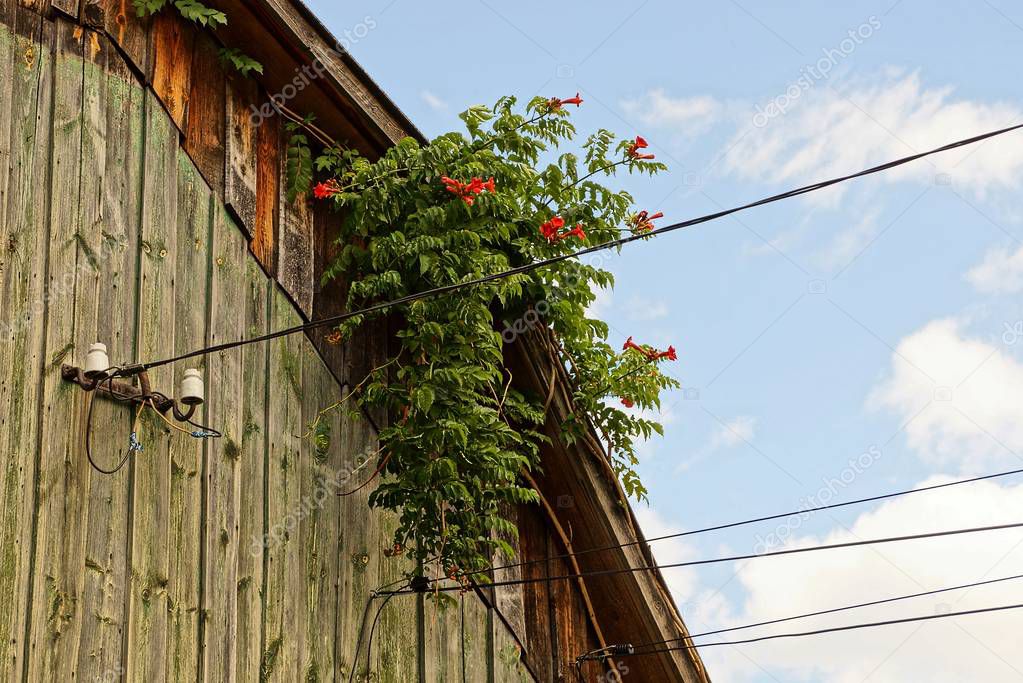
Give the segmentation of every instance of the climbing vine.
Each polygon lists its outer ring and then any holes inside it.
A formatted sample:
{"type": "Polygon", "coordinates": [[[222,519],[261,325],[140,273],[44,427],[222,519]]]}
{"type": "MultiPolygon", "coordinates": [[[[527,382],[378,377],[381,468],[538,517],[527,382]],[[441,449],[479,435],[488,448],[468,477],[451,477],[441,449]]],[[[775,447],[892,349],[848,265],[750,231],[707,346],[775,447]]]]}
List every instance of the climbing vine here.
{"type": "MultiPolygon", "coordinates": [[[[608,325],[587,315],[597,289],[613,286],[613,276],[598,263],[569,259],[548,267],[392,309],[386,314],[397,320],[399,349],[386,365],[370,373],[353,398],[367,408],[384,408],[395,418],[380,432],[382,482],[371,496],[371,504],[399,513],[394,549],[423,561],[437,559],[449,576],[487,567],[495,550],[512,552],[503,538],[515,535],[516,525],[502,516],[509,504],[535,502],[538,494],[521,483],[521,471],[537,468],[549,398],[520,392],[505,365],[506,352],[532,329],[546,328],[571,379],[573,412],[560,426],[563,438],[574,443],[595,428],[609,446],[613,467],[628,494],[641,500],[647,493],[635,471],[637,442],[662,430],[644,411],[657,410],[662,390],[678,386],[659,366],[677,359],[674,347],[662,351],[630,341],[620,351],[607,343],[608,325]]],[[[658,215],[635,211],[630,194],[605,187],[599,180],[621,172],[653,174],[663,170],[641,137],[617,142],[611,131],[597,130],[575,151],[563,149],[577,136],[567,106],[583,104],[578,96],[566,99],[533,99],[523,109],[514,98],[503,98],[492,107],[475,106],[460,115],[467,131],[444,134],[425,146],[407,137],[373,163],[352,149],[332,148],[313,158],[314,172],[323,180],[310,188],[307,139],[295,127],[289,150],[289,189],[296,194],[311,188],[317,200],[329,202],[341,212],[340,253],[323,277],[348,282],[348,310],[446,285],[455,284],[620,237],[622,232],[647,233],[658,215]]],[[[368,320],[358,315],[331,332],[328,341],[340,344],[368,320]]]]}

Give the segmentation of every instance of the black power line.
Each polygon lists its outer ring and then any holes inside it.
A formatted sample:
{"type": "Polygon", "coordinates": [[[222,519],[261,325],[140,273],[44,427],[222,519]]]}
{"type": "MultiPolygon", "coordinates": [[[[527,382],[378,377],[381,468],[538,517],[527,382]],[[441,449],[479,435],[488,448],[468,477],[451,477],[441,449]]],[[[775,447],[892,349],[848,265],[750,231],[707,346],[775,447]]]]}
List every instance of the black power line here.
{"type": "MultiPolygon", "coordinates": [[[[631,567],[566,574],[556,576],[491,582],[480,586],[487,588],[493,588],[583,578],[609,576],[659,570],[706,565],[746,560],[866,546],[997,531],[1023,528],[1023,522],[900,536],[779,550],[761,553],[757,553],[642,567],[631,567]]],[[[436,592],[450,592],[463,590],[461,586],[434,586],[430,590],[436,592]]],[[[408,594],[416,591],[398,590],[386,594],[408,594]]]]}
{"type": "Polygon", "coordinates": [[[635,649],[659,646],[704,637],[793,621],[808,618],[908,600],[962,590],[1023,579],[1023,574],[994,579],[986,580],[922,592],[855,604],[792,616],[699,633],[680,638],[669,639],[639,644],[634,646],[635,649]]]}
{"type": "Polygon", "coordinates": [[[856,624],[799,632],[778,634],[740,640],[711,642],[703,644],[691,644],[643,652],[638,652],[631,655],[625,654],[619,656],[644,656],[703,648],[747,644],[773,640],[798,638],[833,633],[903,624],[956,617],[998,612],[1023,608],[1023,603],[953,612],[918,616],[914,617],[856,624]]]}
{"type": "Polygon", "coordinates": [[[479,570],[465,573],[466,576],[473,576],[491,571],[504,570],[547,562],[551,560],[572,558],[599,552],[603,552],[723,530],[769,521],[895,498],[918,493],[928,492],[951,487],[1023,474],[1023,468],[1009,471],[923,487],[884,494],[838,503],[820,506],[712,526],[689,531],[675,533],[621,544],[602,546],[559,555],[492,567],[491,570],[479,570]]]}
{"type": "Polygon", "coordinates": [[[210,346],[170,358],[140,363],[122,368],[119,374],[123,376],[193,358],[229,350],[237,347],[276,339],[309,330],[338,324],[354,317],[380,312],[390,308],[527,273],[561,262],[599,252],[619,248],[627,244],[705,223],[758,207],[821,190],[834,185],[889,170],[923,158],[976,143],[1023,128],[1023,123],[946,144],[937,148],[898,159],[854,173],[811,184],[768,197],[743,205],[665,226],[648,232],[628,236],[574,252],[557,256],[467,281],[442,286],[372,305],[362,309],[325,318],[252,338],[210,346]]]}

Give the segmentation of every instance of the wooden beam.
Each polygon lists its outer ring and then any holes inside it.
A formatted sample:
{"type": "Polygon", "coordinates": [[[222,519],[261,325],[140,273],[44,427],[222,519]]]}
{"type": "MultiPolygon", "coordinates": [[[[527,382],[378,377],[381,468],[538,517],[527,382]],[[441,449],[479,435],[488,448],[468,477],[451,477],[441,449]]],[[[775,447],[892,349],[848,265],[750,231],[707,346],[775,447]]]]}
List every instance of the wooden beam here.
{"type": "Polygon", "coordinates": [[[249,248],[270,277],[276,277],[277,269],[277,230],[283,183],[281,173],[283,152],[280,120],[273,118],[264,121],[257,129],[256,180],[256,190],[255,223],[249,248]]]}
{"type": "MultiPolygon", "coordinates": [[[[104,10],[104,24],[106,32],[122,52],[136,73],[147,79],[149,74],[149,34],[151,19],[142,19],[138,17],[132,0],[98,0],[104,10]]],[[[98,10],[86,7],[86,16],[91,16],[93,21],[98,20],[98,10]]]]}
{"type": "Polygon", "coordinates": [[[224,200],[225,186],[226,109],[226,88],[224,68],[218,56],[218,47],[211,36],[204,32],[196,37],[191,61],[190,90],[188,101],[188,114],[185,127],[184,148],[220,202],[224,200]]]}
{"type": "Polygon", "coordinates": [[[3,67],[9,75],[0,89],[11,101],[0,106],[0,150],[6,151],[5,169],[0,171],[0,180],[6,180],[6,194],[0,206],[0,244],[6,245],[0,282],[0,309],[7,324],[2,327],[0,355],[0,454],[7,465],[0,469],[0,488],[4,493],[4,504],[0,510],[0,595],[6,596],[0,605],[0,679],[21,680],[26,674],[26,626],[32,606],[31,599],[34,523],[39,448],[36,439],[42,415],[40,408],[43,388],[39,376],[45,364],[44,347],[45,322],[35,309],[47,291],[45,277],[48,248],[50,161],[48,152],[52,133],[53,59],[54,26],[29,9],[11,5],[14,32],[1,31],[8,44],[0,43],[0,57],[7,60],[3,67]]]}
{"type": "Polygon", "coordinates": [[[229,74],[226,80],[225,191],[225,204],[237,219],[239,227],[251,238],[255,234],[256,212],[258,127],[263,121],[253,114],[258,99],[259,85],[252,79],[236,74],[229,74]]]}
{"type": "MultiPolygon", "coordinates": [[[[309,204],[310,196],[302,194],[292,201],[282,194],[280,207],[279,229],[277,243],[277,278],[283,289],[288,295],[307,321],[311,318],[312,312],[314,279],[313,266],[314,259],[313,252],[313,215],[309,204]]],[[[287,163],[286,154],[282,154],[280,177],[287,177],[287,163]]]]}
{"type": "Polygon", "coordinates": [[[150,76],[153,90],[156,94],[180,132],[184,134],[192,85],[192,56],[197,31],[174,11],[162,11],[153,18],[150,36],[150,76]]]}

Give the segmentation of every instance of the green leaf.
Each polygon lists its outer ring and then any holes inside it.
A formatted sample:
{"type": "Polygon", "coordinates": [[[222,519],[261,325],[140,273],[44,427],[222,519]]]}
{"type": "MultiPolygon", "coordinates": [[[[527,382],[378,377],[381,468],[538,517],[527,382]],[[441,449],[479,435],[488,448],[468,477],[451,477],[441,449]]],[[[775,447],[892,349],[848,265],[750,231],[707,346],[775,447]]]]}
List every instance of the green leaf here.
{"type": "MultiPolygon", "coordinates": [[[[312,153],[306,134],[299,132],[303,129],[299,124],[289,123],[285,129],[290,133],[286,153],[286,187],[288,202],[295,202],[299,196],[307,194],[312,189],[313,172],[312,153]]],[[[312,121],[307,116],[306,122],[312,121]]]]}
{"type": "Polygon", "coordinates": [[[422,413],[428,413],[434,402],[435,396],[433,389],[428,386],[421,386],[416,391],[415,397],[416,401],[416,406],[422,413]]]}
{"type": "Polygon", "coordinates": [[[253,72],[260,74],[264,73],[263,65],[245,54],[236,48],[221,48],[219,51],[220,60],[224,63],[230,65],[244,76],[248,76],[253,72]]]}
{"type": "Polygon", "coordinates": [[[227,17],[223,12],[210,8],[196,0],[175,0],[175,6],[183,17],[200,25],[214,28],[219,25],[227,25],[227,17]]]}

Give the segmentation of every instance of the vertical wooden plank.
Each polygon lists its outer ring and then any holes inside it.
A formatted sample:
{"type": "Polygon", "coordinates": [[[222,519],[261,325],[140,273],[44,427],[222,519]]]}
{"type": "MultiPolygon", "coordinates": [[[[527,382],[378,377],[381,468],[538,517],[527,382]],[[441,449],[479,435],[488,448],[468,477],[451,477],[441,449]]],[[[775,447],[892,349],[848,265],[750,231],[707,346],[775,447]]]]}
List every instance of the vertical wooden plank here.
{"type": "MultiPolygon", "coordinates": [[[[526,642],[526,619],[524,609],[524,586],[519,584],[499,587],[493,590],[494,600],[494,607],[511,627],[513,632],[521,641],[526,642]]],[[[521,536],[503,538],[514,549],[514,553],[510,558],[496,552],[493,559],[493,566],[509,565],[507,569],[495,572],[495,581],[517,581],[521,579],[523,567],[518,565],[523,561],[523,554],[520,546],[521,536]]],[[[502,506],[502,513],[506,519],[518,522],[519,506],[509,505],[502,506]]]]}
{"type": "MultiPolygon", "coordinates": [[[[147,412],[139,437],[146,450],[134,458],[133,477],[126,675],[128,680],[162,680],[167,672],[169,598],[169,540],[171,505],[171,443],[179,434],[170,435],[165,425],[147,412]]],[[[178,175],[177,163],[178,135],[159,102],[152,93],[146,92],[145,162],[143,178],[138,350],[139,360],[172,356],[175,348],[176,278],[178,175]]],[[[157,389],[173,387],[174,368],[164,367],[150,373],[151,385],[157,389]]]]}
{"type": "MultiPolygon", "coordinates": [[[[300,657],[298,596],[302,594],[302,585],[298,529],[301,488],[300,460],[302,425],[302,346],[305,342],[301,336],[293,335],[271,341],[269,384],[269,465],[267,473],[267,516],[268,522],[266,556],[264,639],[261,674],[263,680],[292,682],[300,679],[300,657]]],[[[290,303],[279,289],[273,288],[271,296],[271,329],[287,328],[298,323],[299,319],[290,303]]]]}
{"type": "MultiPolygon", "coordinates": [[[[520,568],[522,577],[527,583],[523,584],[523,608],[526,626],[525,643],[527,659],[541,681],[554,681],[553,660],[553,650],[556,640],[550,617],[550,605],[549,584],[543,579],[552,575],[548,563],[543,561],[549,554],[546,523],[538,506],[519,506],[518,523],[520,534],[519,548],[524,562],[529,563],[520,568]]],[[[498,579],[503,580],[505,572],[499,572],[498,579]]]]}
{"type": "MultiPolygon", "coordinates": [[[[336,633],[337,679],[347,681],[354,666],[361,676],[365,676],[364,649],[356,656],[356,648],[363,611],[371,592],[379,586],[377,564],[371,562],[370,543],[380,534],[375,515],[371,514],[368,505],[368,489],[341,497],[337,532],[339,541],[338,592],[336,633]]],[[[360,485],[372,470],[373,463],[364,464],[367,458],[374,454],[377,447],[377,438],[369,424],[348,403],[341,413],[341,433],[346,471],[355,473],[345,478],[339,487],[341,493],[348,494],[360,485]]]]}
{"type": "MultiPolygon", "coordinates": [[[[531,683],[535,680],[531,675],[522,662],[522,652],[518,643],[506,626],[495,614],[492,621],[493,635],[493,655],[494,677],[495,683],[531,683]]],[[[571,680],[574,673],[564,670],[562,680],[571,680]]],[[[591,677],[584,680],[596,680],[591,677]]]]}
{"type": "MultiPolygon", "coordinates": [[[[245,384],[250,378],[243,375],[244,349],[238,348],[210,357],[208,419],[223,434],[223,438],[207,443],[205,539],[206,543],[203,597],[205,618],[203,652],[205,664],[203,671],[206,681],[237,681],[238,609],[238,584],[240,529],[241,457],[254,455],[244,452],[246,403],[245,384]]],[[[249,258],[245,240],[221,206],[214,209],[213,258],[211,292],[209,345],[238,340],[245,336],[246,307],[238,305],[238,294],[245,291],[248,284],[246,262],[249,258]]]]}
{"type": "Polygon", "coordinates": [[[24,8],[12,8],[16,34],[12,41],[13,61],[3,65],[11,81],[11,98],[7,130],[10,151],[5,200],[0,209],[6,216],[0,231],[0,243],[7,249],[0,259],[0,295],[3,326],[0,347],[0,491],[4,503],[0,508],[0,680],[21,680],[24,668],[26,618],[29,612],[34,496],[40,391],[39,374],[43,366],[43,305],[49,194],[49,151],[52,117],[52,25],[24,8]]]}
{"type": "Polygon", "coordinates": [[[462,595],[462,624],[463,678],[464,683],[493,683],[493,645],[491,640],[490,613],[485,604],[473,593],[462,595]]]}
{"type": "MultiPolygon", "coordinates": [[[[277,247],[277,278],[283,288],[298,308],[305,319],[310,319],[312,313],[313,293],[313,218],[308,196],[300,196],[290,202],[283,194],[280,201],[281,209],[277,247]]],[[[286,155],[282,157],[281,177],[286,177],[286,155]]]]}
{"type": "MultiPolygon", "coordinates": [[[[12,93],[15,80],[14,69],[14,39],[13,28],[14,18],[11,12],[10,0],[0,0],[0,65],[9,76],[0,80],[0,235],[6,231],[8,182],[11,160],[11,125],[12,93]]],[[[5,303],[0,302],[0,316],[4,310],[5,303]]]]}
{"type": "Polygon", "coordinates": [[[282,185],[281,177],[282,139],[279,120],[274,116],[263,122],[257,129],[257,156],[255,224],[250,249],[264,269],[270,276],[275,276],[277,271],[277,225],[282,185]]]}
{"type": "Polygon", "coordinates": [[[257,128],[263,124],[263,120],[254,114],[258,99],[259,87],[255,80],[236,74],[231,74],[226,78],[225,203],[235,216],[247,236],[254,236],[256,219],[257,162],[257,128]]]}
{"type": "Polygon", "coordinates": [[[462,597],[457,598],[454,605],[426,597],[423,618],[424,643],[425,651],[425,680],[440,683],[463,683],[462,658],[462,597]]]}
{"type": "MultiPolygon", "coordinates": [[[[379,461],[379,442],[374,428],[359,411],[352,398],[344,405],[342,413],[342,430],[346,467],[351,473],[341,487],[342,496],[339,520],[339,583],[337,637],[338,678],[347,680],[353,668],[364,680],[375,667],[372,663],[367,670],[365,642],[357,657],[355,652],[363,612],[367,598],[384,583],[381,577],[381,546],[390,541],[384,538],[379,514],[369,508],[370,485],[355,492],[369,477],[379,461]]],[[[383,329],[371,324],[359,330],[345,346],[345,361],[344,376],[357,382],[372,368],[384,363],[385,344],[373,342],[373,330],[383,329]]],[[[377,425],[383,424],[383,415],[376,415],[377,425]]],[[[381,649],[374,645],[377,659],[381,649]]],[[[374,601],[373,611],[380,605],[379,601],[374,601]]]]}
{"type": "MultiPolygon", "coordinates": [[[[237,609],[237,676],[240,681],[259,681],[262,650],[261,638],[263,622],[265,523],[265,479],[268,449],[267,420],[267,381],[269,366],[269,343],[242,347],[244,382],[241,394],[244,405],[244,427],[239,472],[239,535],[243,550],[238,556],[237,609]]],[[[269,332],[269,297],[271,284],[256,261],[246,251],[244,255],[245,269],[245,283],[242,291],[246,333],[250,338],[269,332]]]]}
{"type": "MultiPolygon", "coordinates": [[[[94,134],[83,137],[83,207],[98,206],[98,216],[86,215],[80,223],[86,229],[78,241],[93,254],[85,259],[95,270],[80,273],[81,300],[95,301],[96,339],[107,344],[115,360],[135,357],[135,311],[138,276],[140,190],[142,185],[144,93],[135,83],[132,73],[104,34],[86,32],[86,51],[91,63],[86,63],[86,111],[97,108],[94,134]],[[90,83],[94,77],[104,84],[99,102],[93,104],[90,83]]],[[[113,478],[90,474],[83,602],[84,619],[77,663],[79,681],[110,680],[124,672],[121,658],[126,605],[129,472],[127,468],[113,478]]],[[[130,409],[103,401],[94,406],[95,425],[112,430],[119,438],[92,442],[97,457],[105,463],[116,462],[134,418],[130,409]]]]}
{"type": "Polygon", "coordinates": [[[56,28],[50,168],[51,172],[46,291],[47,317],[43,375],[42,416],[37,483],[35,568],[31,579],[33,600],[29,634],[28,677],[33,680],[49,680],[73,665],[78,633],[81,627],[79,604],[84,563],[84,535],[78,521],[82,519],[88,479],[87,464],[74,454],[74,435],[80,431],[81,401],[60,379],[60,364],[77,347],[75,287],[78,251],[76,238],[81,230],[80,191],[83,125],[83,33],[70,23],[58,20],[56,28]]]}
{"type": "Polygon", "coordinates": [[[340,390],[310,342],[303,335],[302,402],[302,420],[307,437],[303,439],[300,466],[302,497],[302,516],[299,528],[303,591],[293,599],[302,601],[304,618],[299,632],[302,656],[301,673],[305,681],[327,681],[335,679],[335,633],[338,581],[338,545],[337,522],[340,513],[339,482],[344,478],[339,415],[335,410],[319,415],[330,404],[339,398],[340,390]]]}
{"type": "Polygon", "coordinates": [[[192,55],[195,41],[195,31],[174,11],[165,11],[157,14],[152,21],[150,62],[152,87],[180,132],[184,133],[191,86],[192,55]]]}
{"type": "Polygon", "coordinates": [[[223,68],[218,57],[218,49],[212,37],[204,32],[196,36],[192,59],[188,113],[185,128],[184,147],[219,200],[224,198],[225,149],[225,78],[223,68]]]}
{"type": "MultiPolygon", "coordinates": [[[[54,672],[53,663],[69,661],[69,650],[77,644],[74,632],[80,578],[76,570],[81,563],[82,536],[66,528],[70,519],[80,518],[82,473],[71,461],[71,437],[78,423],[68,395],[60,396],[59,367],[53,372],[53,358],[59,362],[74,346],[74,280],[76,252],[75,237],[79,219],[79,171],[82,136],[82,36],[73,34],[67,22],[58,22],[54,43],[56,55],[51,74],[52,84],[39,85],[53,90],[53,106],[44,119],[37,116],[37,125],[51,127],[49,148],[36,146],[35,151],[49,167],[49,185],[43,180],[49,202],[37,196],[33,199],[41,204],[40,220],[35,228],[49,235],[45,269],[33,277],[45,278],[37,311],[45,316],[49,305],[52,323],[39,320],[46,332],[43,349],[42,422],[39,429],[40,447],[36,462],[36,544],[32,575],[22,579],[31,583],[31,595],[26,665],[29,679],[54,672]],[[63,284],[70,284],[71,292],[60,290],[63,284]],[[42,604],[50,605],[48,612],[37,607],[42,604]]],[[[50,60],[45,46],[32,46],[36,58],[50,60]]],[[[39,140],[31,135],[18,143],[37,145],[39,140]]],[[[36,384],[41,379],[32,372],[26,380],[36,384]]]]}
{"type": "MultiPolygon", "coordinates": [[[[418,648],[419,635],[416,614],[416,596],[403,595],[393,598],[381,615],[373,651],[373,665],[377,667],[377,674],[382,681],[415,681],[419,679],[418,672],[419,667],[418,648]]],[[[388,585],[401,580],[415,569],[414,562],[407,556],[388,557],[384,551],[392,544],[395,532],[399,524],[397,514],[375,509],[370,513],[379,520],[379,533],[374,537],[370,552],[379,564],[380,585],[388,585]]],[[[375,342],[381,346],[385,343],[383,337],[378,337],[375,342]]],[[[375,466],[375,460],[368,467],[375,466]]]]}
{"type": "MultiPolygon", "coordinates": [[[[126,56],[134,70],[144,77],[149,74],[149,40],[148,36],[150,20],[138,17],[132,0],[100,0],[100,4],[104,10],[104,24],[107,33],[126,56]]],[[[97,11],[87,8],[87,16],[97,11]]]]}
{"type": "MultiPolygon", "coordinates": [[[[170,523],[167,540],[170,546],[168,584],[169,644],[166,676],[168,680],[196,680],[199,660],[199,628],[202,538],[203,443],[175,430],[170,435],[171,486],[170,491],[170,523]]],[[[176,307],[174,315],[174,353],[179,354],[202,347],[206,340],[211,218],[211,192],[187,156],[180,150],[177,156],[178,176],[178,214],[176,242],[174,299],[176,307]]],[[[166,387],[166,394],[176,390],[186,369],[207,364],[203,358],[175,366],[173,384],[166,387]]]]}

